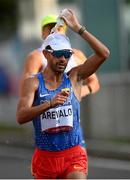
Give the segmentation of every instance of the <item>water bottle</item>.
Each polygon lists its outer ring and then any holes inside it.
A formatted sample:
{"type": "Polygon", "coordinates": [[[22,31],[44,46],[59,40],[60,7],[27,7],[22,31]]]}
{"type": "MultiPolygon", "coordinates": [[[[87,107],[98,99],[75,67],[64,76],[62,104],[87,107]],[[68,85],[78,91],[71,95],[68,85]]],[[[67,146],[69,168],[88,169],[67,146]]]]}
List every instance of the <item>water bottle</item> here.
{"type": "Polygon", "coordinates": [[[66,25],[65,24],[64,20],[60,18],[62,15],[67,16],[69,12],[68,9],[65,9],[61,11],[57,19],[57,22],[55,26],[51,31],[51,33],[54,33],[58,28],[58,27],[62,26],[66,25]]]}
{"type": "Polygon", "coordinates": [[[64,20],[59,17],[61,16],[58,16],[57,20],[56,27],[62,26],[66,25],[65,24],[64,20]]]}

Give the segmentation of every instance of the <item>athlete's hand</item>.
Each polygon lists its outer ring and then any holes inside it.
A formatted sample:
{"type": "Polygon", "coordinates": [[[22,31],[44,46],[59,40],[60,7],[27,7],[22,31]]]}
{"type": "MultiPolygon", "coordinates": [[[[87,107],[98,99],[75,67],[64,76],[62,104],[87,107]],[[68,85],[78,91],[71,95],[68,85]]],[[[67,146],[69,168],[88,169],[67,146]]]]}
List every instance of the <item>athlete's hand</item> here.
{"type": "Polygon", "coordinates": [[[51,104],[51,108],[58,106],[56,105],[60,105],[64,104],[64,103],[67,99],[69,95],[69,92],[65,91],[62,91],[56,95],[51,101],[50,104],[51,104]]]}
{"type": "Polygon", "coordinates": [[[82,27],[79,22],[75,14],[72,10],[68,9],[67,13],[64,14],[60,16],[62,20],[63,19],[65,21],[66,25],[70,27],[73,31],[78,32],[81,27],[82,27]]]}

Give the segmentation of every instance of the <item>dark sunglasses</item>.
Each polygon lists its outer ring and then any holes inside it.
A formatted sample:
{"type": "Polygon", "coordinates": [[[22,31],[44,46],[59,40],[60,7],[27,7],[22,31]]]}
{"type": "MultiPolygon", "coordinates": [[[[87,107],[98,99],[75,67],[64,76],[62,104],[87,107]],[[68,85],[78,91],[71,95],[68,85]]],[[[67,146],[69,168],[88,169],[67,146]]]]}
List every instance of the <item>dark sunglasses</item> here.
{"type": "Polygon", "coordinates": [[[63,56],[67,59],[68,59],[72,56],[73,52],[74,51],[68,50],[46,50],[49,51],[54,57],[59,58],[63,56]]]}

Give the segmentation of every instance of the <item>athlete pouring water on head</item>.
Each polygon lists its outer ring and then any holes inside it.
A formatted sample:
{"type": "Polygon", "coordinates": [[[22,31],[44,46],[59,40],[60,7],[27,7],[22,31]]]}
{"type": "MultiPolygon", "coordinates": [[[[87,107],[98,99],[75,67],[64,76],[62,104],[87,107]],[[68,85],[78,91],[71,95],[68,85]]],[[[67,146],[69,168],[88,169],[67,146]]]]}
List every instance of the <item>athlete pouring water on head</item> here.
{"type": "Polygon", "coordinates": [[[81,145],[82,140],[80,124],[80,112],[81,90],[83,81],[89,76],[94,73],[109,56],[109,52],[108,48],[82,26],[80,24],[73,11],[69,10],[69,17],[62,16],[68,27],[73,31],[80,34],[80,35],[90,46],[94,52],[83,64],[73,68],[66,75],[65,70],[73,53],[70,42],[67,36],[58,32],[49,35],[44,42],[43,54],[47,60],[47,65],[45,70],[26,80],[23,85],[17,109],[17,121],[22,124],[32,121],[34,126],[36,148],[32,160],[32,171],[35,178],[40,179],[54,179],[58,178],[65,179],[85,179],[88,172],[88,165],[87,156],[81,145]],[[70,91],[63,91],[67,88],[70,91]],[[42,97],[40,96],[46,94],[47,95],[42,97]]]}

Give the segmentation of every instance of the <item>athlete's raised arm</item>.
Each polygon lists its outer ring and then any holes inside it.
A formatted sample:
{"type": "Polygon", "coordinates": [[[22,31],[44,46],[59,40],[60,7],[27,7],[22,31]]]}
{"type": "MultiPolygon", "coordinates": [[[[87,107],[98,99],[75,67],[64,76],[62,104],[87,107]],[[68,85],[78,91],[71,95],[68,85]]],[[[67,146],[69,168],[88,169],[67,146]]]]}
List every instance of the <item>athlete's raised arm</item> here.
{"type": "MultiPolygon", "coordinates": [[[[83,85],[81,89],[81,97],[84,97],[90,94],[90,93],[93,94],[97,92],[97,90],[98,92],[100,88],[100,84],[97,76],[95,72],[94,74],[93,74],[85,79],[83,83],[83,85]]],[[[83,52],[81,50],[77,49],[73,49],[74,53],[74,60],[75,60],[77,65],[83,64],[86,60],[87,58],[83,52]]]]}

